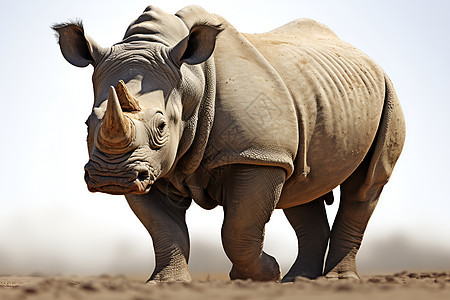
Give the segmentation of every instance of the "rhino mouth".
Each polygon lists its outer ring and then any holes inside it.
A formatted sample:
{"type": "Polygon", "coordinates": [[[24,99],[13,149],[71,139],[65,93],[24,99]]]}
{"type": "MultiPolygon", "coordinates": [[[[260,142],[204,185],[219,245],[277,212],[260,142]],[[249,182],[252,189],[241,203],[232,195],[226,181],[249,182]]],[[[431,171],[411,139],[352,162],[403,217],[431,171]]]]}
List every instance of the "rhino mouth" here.
{"type": "Polygon", "coordinates": [[[90,192],[101,192],[115,195],[136,194],[144,194],[149,192],[156,178],[155,173],[149,168],[140,168],[135,170],[131,170],[127,172],[101,171],[97,171],[89,162],[85,167],[85,181],[90,192]]]}

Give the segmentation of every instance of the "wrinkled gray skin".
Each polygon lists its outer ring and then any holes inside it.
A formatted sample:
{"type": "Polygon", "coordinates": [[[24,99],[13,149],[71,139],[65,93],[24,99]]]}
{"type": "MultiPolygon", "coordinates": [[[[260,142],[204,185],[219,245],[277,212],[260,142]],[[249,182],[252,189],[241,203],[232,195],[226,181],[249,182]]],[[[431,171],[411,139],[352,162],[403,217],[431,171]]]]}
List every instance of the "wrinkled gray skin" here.
{"type": "Polygon", "coordinates": [[[189,238],[184,215],[192,200],[208,210],[221,204],[225,213],[222,231],[223,247],[233,264],[230,279],[281,280],[280,269],[275,259],[263,251],[264,228],[275,208],[282,208],[298,237],[298,257],[282,281],[293,281],[297,275],[312,278],[324,275],[331,278],[358,278],[355,260],[368,221],[403,147],[405,132],[404,118],[392,84],[381,68],[365,55],[340,39],[325,26],[311,20],[297,20],[265,34],[241,34],[225,20],[196,6],[190,6],[172,15],[150,6],[128,29],[123,40],[109,48],[102,48],[86,35],[81,25],[71,23],[55,25],[62,53],[71,64],[80,67],[93,65],[94,106],[87,121],[89,157],[85,178],[90,191],[125,195],[131,208],[152,236],[156,258],[156,267],[149,281],[188,281],[189,238]],[[342,192],[339,210],[331,231],[328,224],[324,204],[333,202],[332,190],[338,186],[342,192]]]}

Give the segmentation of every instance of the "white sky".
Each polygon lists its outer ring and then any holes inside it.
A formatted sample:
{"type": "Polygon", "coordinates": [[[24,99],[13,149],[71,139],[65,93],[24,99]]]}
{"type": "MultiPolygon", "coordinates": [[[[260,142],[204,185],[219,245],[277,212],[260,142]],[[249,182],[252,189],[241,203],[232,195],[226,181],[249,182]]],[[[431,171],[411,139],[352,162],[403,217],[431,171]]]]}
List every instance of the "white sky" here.
{"type": "MultiPolygon", "coordinates": [[[[93,99],[91,81],[92,68],[79,69],[68,64],[61,55],[50,27],[53,23],[82,18],[87,33],[104,47],[120,40],[128,25],[151,3],[173,13],[192,2],[228,19],[238,30],[249,33],[268,31],[297,18],[313,18],[329,26],[339,37],[364,51],[382,66],[393,81],[404,110],[407,126],[407,138],[404,151],[384,192],[367,230],[361,256],[368,260],[377,242],[400,236],[417,245],[450,249],[450,200],[444,187],[448,186],[450,110],[448,91],[450,84],[450,1],[396,1],[388,0],[366,1],[233,1],[104,1],[80,0],[76,1],[12,1],[0,11],[1,38],[0,51],[0,95],[1,106],[0,131],[2,171],[0,175],[0,273],[42,271],[56,271],[72,273],[125,271],[150,273],[153,267],[151,243],[148,234],[127,206],[124,197],[88,193],[83,178],[83,167],[87,160],[84,122],[90,112],[93,99]]],[[[202,269],[202,259],[220,271],[229,271],[217,262],[224,261],[220,243],[221,210],[204,211],[193,205],[188,214],[193,252],[192,263],[202,269]]],[[[284,270],[292,263],[296,255],[296,239],[280,210],[275,214],[268,227],[266,249],[277,257],[284,270]]],[[[335,204],[329,212],[337,210],[335,204]]]]}

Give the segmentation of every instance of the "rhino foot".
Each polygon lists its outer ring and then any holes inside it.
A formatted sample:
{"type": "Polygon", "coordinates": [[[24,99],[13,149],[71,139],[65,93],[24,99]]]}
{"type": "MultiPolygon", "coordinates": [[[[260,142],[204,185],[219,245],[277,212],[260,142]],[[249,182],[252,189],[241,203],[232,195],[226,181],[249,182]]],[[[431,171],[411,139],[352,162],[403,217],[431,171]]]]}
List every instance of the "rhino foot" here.
{"type": "Polygon", "coordinates": [[[342,279],[351,280],[357,280],[357,281],[361,280],[357,272],[353,271],[337,272],[339,271],[331,271],[324,277],[330,280],[338,280],[342,279]]]}
{"type": "Polygon", "coordinates": [[[148,279],[146,283],[150,285],[154,285],[162,283],[177,282],[191,282],[192,280],[190,274],[187,272],[180,272],[182,273],[164,274],[159,273],[161,274],[154,275],[149,279],[148,279]]]}
{"type": "Polygon", "coordinates": [[[240,279],[244,280],[247,279],[251,279],[255,281],[280,281],[281,273],[279,266],[275,259],[271,256],[263,252],[260,260],[254,266],[245,268],[246,269],[240,269],[234,264],[229,274],[231,280],[236,280],[240,279]]]}
{"type": "Polygon", "coordinates": [[[326,273],[325,278],[332,280],[346,279],[357,280],[361,280],[358,274],[356,266],[356,256],[358,249],[353,247],[345,256],[341,254],[334,253],[330,253],[328,259],[326,269],[330,269],[329,265],[334,265],[329,261],[337,261],[336,257],[343,257],[330,271],[326,273]]]}

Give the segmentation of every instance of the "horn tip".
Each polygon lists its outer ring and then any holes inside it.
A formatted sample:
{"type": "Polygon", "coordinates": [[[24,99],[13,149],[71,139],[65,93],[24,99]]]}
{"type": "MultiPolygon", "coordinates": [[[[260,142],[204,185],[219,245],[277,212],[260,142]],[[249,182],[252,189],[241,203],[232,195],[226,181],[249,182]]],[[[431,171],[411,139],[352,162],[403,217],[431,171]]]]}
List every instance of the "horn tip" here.
{"type": "Polygon", "coordinates": [[[110,96],[111,94],[111,93],[115,92],[115,88],[112,86],[110,86],[109,91],[110,96]]]}
{"type": "Polygon", "coordinates": [[[125,84],[123,80],[119,80],[116,85],[116,88],[124,88],[125,86],[125,84]]]}

